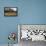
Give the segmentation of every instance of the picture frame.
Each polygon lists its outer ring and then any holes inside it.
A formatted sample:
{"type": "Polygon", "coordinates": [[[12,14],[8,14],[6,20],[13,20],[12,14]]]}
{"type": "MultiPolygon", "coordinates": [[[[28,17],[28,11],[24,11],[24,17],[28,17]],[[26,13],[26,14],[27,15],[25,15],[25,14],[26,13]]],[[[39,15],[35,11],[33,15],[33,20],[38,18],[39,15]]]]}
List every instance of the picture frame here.
{"type": "Polygon", "coordinates": [[[4,16],[18,16],[18,8],[16,7],[4,7],[4,16]]]}
{"type": "Polygon", "coordinates": [[[26,40],[37,41],[46,41],[46,24],[19,24],[18,27],[18,39],[19,37],[18,42],[19,42],[23,40],[26,41],[24,40],[28,41],[26,40]],[[26,31],[28,30],[28,34],[27,32],[26,35],[23,33],[26,31]],[[25,36],[27,36],[29,37],[25,38],[25,36]],[[22,33],[23,30],[24,32],[22,33]],[[32,34],[32,32],[33,32],[33,33],[32,34]],[[24,34],[24,35],[23,36],[23,34],[24,34]],[[30,34],[31,35],[29,35],[29,34],[30,34]],[[39,36],[38,37],[38,35],[39,35],[39,36]]]}

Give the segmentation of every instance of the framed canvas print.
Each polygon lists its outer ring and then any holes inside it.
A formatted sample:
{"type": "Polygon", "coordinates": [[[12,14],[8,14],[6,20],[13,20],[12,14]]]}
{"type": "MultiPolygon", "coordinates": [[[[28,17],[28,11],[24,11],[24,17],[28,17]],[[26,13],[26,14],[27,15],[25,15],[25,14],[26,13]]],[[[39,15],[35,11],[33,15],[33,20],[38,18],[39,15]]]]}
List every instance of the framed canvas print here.
{"type": "Polygon", "coordinates": [[[4,16],[17,16],[18,14],[18,8],[16,7],[4,7],[4,16]]]}
{"type": "Polygon", "coordinates": [[[19,25],[18,26],[18,37],[20,40],[17,40],[20,42],[22,40],[26,40],[27,42],[27,40],[36,41],[46,41],[46,25],[42,24],[41,25],[39,24],[34,24],[36,25],[30,24],[21,24],[19,25]]]}

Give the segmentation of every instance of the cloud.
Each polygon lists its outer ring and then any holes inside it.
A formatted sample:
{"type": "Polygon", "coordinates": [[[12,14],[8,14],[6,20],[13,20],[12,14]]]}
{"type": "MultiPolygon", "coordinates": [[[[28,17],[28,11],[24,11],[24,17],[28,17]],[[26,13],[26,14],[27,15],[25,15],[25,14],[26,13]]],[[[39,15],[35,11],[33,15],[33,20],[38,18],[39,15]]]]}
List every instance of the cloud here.
{"type": "Polygon", "coordinates": [[[17,11],[17,8],[11,8],[12,10],[17,11]]]}

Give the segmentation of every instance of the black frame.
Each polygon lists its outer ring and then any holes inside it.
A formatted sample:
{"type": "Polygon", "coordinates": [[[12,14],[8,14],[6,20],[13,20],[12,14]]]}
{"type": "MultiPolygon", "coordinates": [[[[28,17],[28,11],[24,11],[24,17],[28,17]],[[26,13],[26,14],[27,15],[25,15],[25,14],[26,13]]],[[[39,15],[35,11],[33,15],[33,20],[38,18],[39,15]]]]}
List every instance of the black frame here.
{"type": "Polygon", "coordinates": [[[4,7],[4,16],[18,16],[18,11],[18,7],[4,7]],[[16,8],[17,10],[16,12],[15,10],[16,14],[17,15],[5,15],[5,8],[16,8]]]}

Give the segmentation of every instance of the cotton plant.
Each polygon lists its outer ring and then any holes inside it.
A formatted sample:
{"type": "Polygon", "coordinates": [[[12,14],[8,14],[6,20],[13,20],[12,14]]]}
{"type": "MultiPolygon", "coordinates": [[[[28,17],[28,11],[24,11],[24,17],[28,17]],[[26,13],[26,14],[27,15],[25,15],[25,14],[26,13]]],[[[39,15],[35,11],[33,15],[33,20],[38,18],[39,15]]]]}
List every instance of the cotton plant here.
{"type": "Polygon", "coordinates": [[[13,32],[9,34],[8,39],[9,40],[8,45],[11,40],[13,42],[10,44],[13,44],[16,38],[16,34],[13,32]]]}

